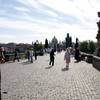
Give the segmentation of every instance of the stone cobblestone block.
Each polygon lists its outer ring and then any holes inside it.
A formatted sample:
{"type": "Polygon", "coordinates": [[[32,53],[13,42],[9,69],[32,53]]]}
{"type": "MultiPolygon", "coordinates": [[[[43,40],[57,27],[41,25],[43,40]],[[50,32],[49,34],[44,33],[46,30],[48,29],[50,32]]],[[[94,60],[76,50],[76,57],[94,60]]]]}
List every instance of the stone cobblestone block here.
{"type": "Polygon", "coordinates": [[[52,67],[49,66],[49,55],[40,56],[37,61],[33,61],[33,63],[27,63],[26,59],[19,62],[2,64],[0,65],[1,71],[1,90],[2,100],[100,100],[100,72],[94,68],[91,64],[85,63],[87,62],[82,61],[78,63],[74,63],[74,59],[72,58],[71,57],[71,62],[68,70],[63,71],[62,69],[65,68],[64,56],[64,52],[56,54],[55,59],[55,65],[52,67]]]}

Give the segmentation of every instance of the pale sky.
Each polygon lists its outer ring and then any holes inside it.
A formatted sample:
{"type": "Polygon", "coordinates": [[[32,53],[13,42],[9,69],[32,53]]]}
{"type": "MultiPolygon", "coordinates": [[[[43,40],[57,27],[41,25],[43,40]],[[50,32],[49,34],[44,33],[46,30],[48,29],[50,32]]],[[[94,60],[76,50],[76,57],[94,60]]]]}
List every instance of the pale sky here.
{"type": "Polygon", "coordinates": [[[75,43],[75,38],[78,37],[79,39],[79,41],[87,40],[91,40],[96,41],[96,37],[97,31],[98,30],[96,22],[100,21],[97,15],[97,12],[100,11],[100,0],[0,0],[0,43],[16,42],[17,43],[31,43],[37,40],[41,41],[44,43],[46,37],[49,40],[51,40],[55,34],[58,40],[64,40],[68,32],[72,38],[75,43]]]}

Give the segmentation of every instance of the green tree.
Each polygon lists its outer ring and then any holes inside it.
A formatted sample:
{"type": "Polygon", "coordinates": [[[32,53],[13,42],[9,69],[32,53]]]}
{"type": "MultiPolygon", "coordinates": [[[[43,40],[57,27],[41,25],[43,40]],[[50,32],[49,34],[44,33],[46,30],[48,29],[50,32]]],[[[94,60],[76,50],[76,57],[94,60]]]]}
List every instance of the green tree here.
{"type": "Polygon", "coordinates": [[[94,54],[92,53],[95,51],[96,47],[96,43],[92,41],[84,41],[80,43],[80,49],[82,52],[94,54]]]}
{"type": "Polygon", "coordinates": [[[88,53],[88,41],[84,41],[80,43],[80,51],[87,53],[88,53]]]}
{"type": "Polygon", "coordinates": [[[37,51],[37,45],[35,41],[34,46],[34,51],[37,51]]]}
{"type": "Polygon", "coordinates": [[[37,45],[37,50],[42,50],[43,49],[43,45],[42,42],[38,44],[37,45]]]}
{"type": "Polygon", "coordinates": [[[89,41],[88,47],[89,49],[89,53],[93,54],[94,50],[95,52],[96,47],[96,43],[92,42],[94,41],[89,41]]]}

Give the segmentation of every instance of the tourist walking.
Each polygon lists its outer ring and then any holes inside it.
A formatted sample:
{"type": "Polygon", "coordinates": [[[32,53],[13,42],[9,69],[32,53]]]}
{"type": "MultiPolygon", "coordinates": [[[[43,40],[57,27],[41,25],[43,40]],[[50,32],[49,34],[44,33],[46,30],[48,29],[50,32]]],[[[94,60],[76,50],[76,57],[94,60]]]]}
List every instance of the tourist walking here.
{"type": "Polygon", "coordinates": [[[54,59],[55,53],[54,55],[54,50],[52,49],[50,53],[50,60],[49,65],[55,66],[54,65],[54,61],[55,57],[54,59]]]}
{"type": "Polygon", "coordinates": [[[34,52],[35,60],[37,60],[37,52],[36,51],[34,52]]]}
{"type": "Polygon", "coordinates": [[[27,58],[29,62],[30,60],[30,53],[28,49],[27,51],[27,58]]]}
{"type": "Polygon", "coordinates": [[[15,62],[16,59],[19,63],[19,53],[17,49],[15,49],[14,53],[14,57],[13,61],[15,62]]]}
{"type": "Polygon", "coordinates": [[[66,69],[69,69],[70,58],[71,52],[70,54],[70,50],[71,49],[67,48],[65,53],[64,58],[66,65],[66,69]]]}
{"type": "Polygon", "coordinates": [[[33,50],[30,50],[29,52],[30,56],[30,60],[32,64],[33,62],[33,50]]]}
{"type": "Polygon", "coordinates": [[[0,63],[5,63],[5,51],[3,47],[0,47],[0,63]]]}

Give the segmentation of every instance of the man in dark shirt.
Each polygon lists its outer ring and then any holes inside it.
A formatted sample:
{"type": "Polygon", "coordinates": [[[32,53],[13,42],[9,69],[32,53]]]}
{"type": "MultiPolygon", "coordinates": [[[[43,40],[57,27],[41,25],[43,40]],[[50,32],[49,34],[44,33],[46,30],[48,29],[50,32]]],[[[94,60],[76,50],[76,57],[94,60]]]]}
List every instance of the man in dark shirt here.
{"type": "Polygon", "coordinates": [[[19,53],[17,49],[15,49],[14,56],[13,62],[14,60],[14,63],[16,59],[19,63],[19,53]]]}
{"type": "Polygon", "coordinates": [[[50,53],[50,60],[49,65],[53,64],[51,65],[54,66],[54,54],[55,56],[53,48],[50,53]]]}

